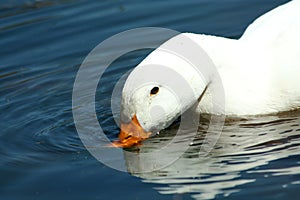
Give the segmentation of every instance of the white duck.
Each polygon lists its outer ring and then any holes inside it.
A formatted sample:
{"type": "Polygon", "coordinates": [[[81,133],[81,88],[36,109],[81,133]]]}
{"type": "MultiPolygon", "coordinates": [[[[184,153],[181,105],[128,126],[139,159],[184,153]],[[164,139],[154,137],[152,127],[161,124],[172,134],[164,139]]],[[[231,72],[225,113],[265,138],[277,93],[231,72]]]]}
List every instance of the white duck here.
{"type": "MultiPolygon", "coordinates": [[[[233,116],[258,115],[268,114],[297,109],[300,105],[300,31],[300,0],[294,0],[265,14],[254,21],[246,30],[242,37],[238,40],[206,35],[187,33],[182,33],[191,39],[202,47],[210,57],[217,69],[223,84],[225,95],[225,114],[233,116]]],[[[122,94],[121,131],[119,136],[120,142],[114,142],[116,146],[128,147],[136,144],[149,137],[151,133],[166,128],[186,110],[196,104],[200,112],[209,113],[213,112],[210,105],[210,85],[214,80],[213,75],[201,81],[198,77],[194,77],[195,69],[188,63],[178,57],[163,51],[158,48],[140,63],[131,73],[126,81],[122,94]],[[183,92],[179,100],[161,83],[154,80],[152,84],[141,86],[134,85],[141,79],[143,73],[152,74],[145,69],[147,64],[156,64],[168,66],[185,78],[198,97],[189,96],[183,92]],[[154,116],[151,110],[158,106],[163,107],[163,112],[157,111],[154,116]],[[180,107],[178,101],[182,102],[180,107]]],[[[159,68],[153,74],[163,74],[159,68]]],[[[173,77],[166,77],[167,80],[173,77]]]]}

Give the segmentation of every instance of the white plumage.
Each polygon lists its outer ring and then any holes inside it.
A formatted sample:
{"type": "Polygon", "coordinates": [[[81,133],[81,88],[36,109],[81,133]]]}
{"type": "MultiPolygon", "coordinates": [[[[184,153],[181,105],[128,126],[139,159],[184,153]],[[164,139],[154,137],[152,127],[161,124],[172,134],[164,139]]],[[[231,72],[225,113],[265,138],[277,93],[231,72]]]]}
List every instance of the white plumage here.
{"type": "MultiPolygon", "coordinates": [[[[216,66],[222,80],[225,93],[225,114],[237,116],[270,114],[295,109],[300,106],[300,5],[300,0],[294,0],[273,10],[256,19],[246,30],[242,37],[238,40],[206,35],[195,34],[191,33],[184,33],[184,35],[195,41],[205,50],[216,66]]],[[[165,111],[165,123],[160,123],[158,129],[166,128],[179,114],[177,106],[171,96],[162,93],[163,89],[154,97],[148,97],[149,91],[151,87],[140,88],[137,94],[133,98],[128,98],[128,94],[132,88],[130,88],[131,82],[140,77],[136,77],[134,71],[138,69],[143,69],[144,65],[149,63],[167,65],[179,73],[186,77],[191,85],[200,95],[204,92],[198,107],[201,112],[210,113],[212,112],[210,104],[209,91],[209,85],[207,85],[208,91],[200,80],[191,78],[194,69],[187,63],[185,63],[163,52],[159,52],[159,48],[153,52],[135,69],[126,82],[123,92],[123,99],[122,103],[123,111],[123,115],[129,119],[135,114],[141,125],[146,131],[151,130],[153,126],[158,126],[158,122],[152,124],[149,113],[151,102],[155,102],[155,105],[168,104],[168,99],[171,101],[167,108],[174,108],[165,111]]]]}

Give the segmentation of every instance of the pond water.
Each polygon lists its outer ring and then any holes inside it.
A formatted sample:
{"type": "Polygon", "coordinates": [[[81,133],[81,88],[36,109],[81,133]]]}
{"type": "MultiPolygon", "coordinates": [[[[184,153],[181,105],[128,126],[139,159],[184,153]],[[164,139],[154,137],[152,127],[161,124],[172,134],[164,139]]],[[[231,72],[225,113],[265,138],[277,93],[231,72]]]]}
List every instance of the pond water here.
{"type": "MultiPolygon", "coordinates": [[[[143,167],[146,160],[131,161],[125,150],[123,159],[127,164],[128,173],[121,172],[108,167],[97,160],[86,150],[78,136],[72,116],[72,91],[76,73],[87,54],[97,45],[110,36],[129,29],[148,26],[169,28],[182,32],[192,32],[219,35],[237,39],[254,19],[271,9],[286,2],[282,0],[265,1],[255,0],[250,1],[242,0],[220,1],[213,0],[163,1],[132,1],[110,0],[105,1],[67,0],[54,1],[12,0],[3,0],[0,6],[0,117],[0,199],[144,199],[255,199],[297,199],[300,187],[300,112],[296,111],[278,115],[257,117],[246,120],[228,121],[215,147],[207,156],[200,158],[197,153],[206,132],[207,120],[203,117],[197,134],[189,148],[177,161],[163,169],[149,173],[136,173],[143,167]]],[[[148,49],[131,53],[119,59],[105,74],[97,91],[97,116],[106,134],[111,138],[116,137],[119,130],[111,114],[110,103],[111,94],[115,84],[122,75],[142,60],[149,53],[148,49]]],[[[151,150],[172,137],[172,127],[169,134],[162,134],[147,141],[141,146],[141,150],[151,150]]]]}

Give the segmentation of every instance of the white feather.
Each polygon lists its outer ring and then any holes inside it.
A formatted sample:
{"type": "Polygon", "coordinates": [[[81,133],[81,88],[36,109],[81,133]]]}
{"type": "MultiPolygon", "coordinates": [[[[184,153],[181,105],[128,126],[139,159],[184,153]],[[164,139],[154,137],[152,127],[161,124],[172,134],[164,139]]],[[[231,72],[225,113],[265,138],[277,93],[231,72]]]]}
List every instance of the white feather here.
{"type": "MultiPolygon", "coordinates": [[[[245,115],[258,115],[274,113],[295,109],[300,106],[300,38],[300,0],[294,0],[271,11],[258,18],[246,30],[242,37],[238,40],[225,38],[221,37],[188,33],[184,33],[183,36],[187,36],[198,44],[205,50],[216,66],[222,80],[225,93],[225,114],[238,116],[245,115]]],[[[139,70],[143,71],[144,64],[157,64],[166,65],[180,74],[186,79],[194,90],[194,94],[200,96],[204,93],[199,104],[199,108],[201,112],[212,113],[211,104],[211,90],[209,82],[213,80],[199,80],[199,77],[192,77],[196,70],[190,64],[161,51],[159,47],[147,57],[133,72],[129,77],[124,88],[123,93],[124,98],[132,89],[132,82],[139,77],[134,75],[134,71],[139,70]],[[205,86],[207,89],[205,93],[205,86]]],[[[137,114],[138,119],[143,127],[149,130],[156,124],[151,124],[145,125],[147,120],[150,121],[148,109],[145,103],[150,100],[147,96],[149,92],[149,88],[143,88],[135,98],[143,98],[139,106],[131,103],[139,101],[124,100],[122,106],[130,110],[130,115],[137,114]]],[[[154,105],[165,105],[169,110],[165,111],[167,116],[166,121],[160,128],[164,128],[178,116],[178,101],[172,100],[174,97],[158,94],[154,105]],[[159,95],[164,96],[160,101],[159,95]],[[170,111],[174,108],[176,112],[170,111]]],[[[195,98],[182,94],[184,101],[195,98]]],[[[185,104],[191,106],[193,102],[185,104]]],[[[172,77],[166,77],[166,79],[172,79],[172,77]]]]}

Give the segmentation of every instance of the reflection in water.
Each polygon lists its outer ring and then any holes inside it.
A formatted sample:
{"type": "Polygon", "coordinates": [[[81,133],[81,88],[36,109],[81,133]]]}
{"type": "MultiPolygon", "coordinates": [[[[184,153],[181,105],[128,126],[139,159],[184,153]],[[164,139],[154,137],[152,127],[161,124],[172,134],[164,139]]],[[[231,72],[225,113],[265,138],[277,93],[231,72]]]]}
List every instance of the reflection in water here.
{"type": "MultiPolygon", "coordinates": [[[[228,121],[224,127],[222,134],[214,148],[209,155],[202,157],[199,151],[205,134],[211,134],[206,132],[207,123],[205,119],[202,119],[198,134],[191,143],[189,149],[176,161],[172,164],[160,170],[148,173],[143,173],[149,165],[150,160],[142,160],[143,156],[137,157],[128,156],[128,151],[124,151],[128,172],[134,175],[142,178],[144,182],[162,184],[156,188],[161,194],[173,194],[190,193],[193,198],[198,199],[212,199],[221,194],[226,196],[239,191],[238,186],[256,181],[255,177],[248,176],[245,178],[241,177],[243,173],[249,174],[260,173],[265,177],[269,176],[294,175],[300,173],[300,166],[291,162],[289,167],[281,168],[277,166],[273,168],[270,162],[275,161],[299,154],[300,138],[300,111],[296,111],[275,116],[267,116],[259,117],[247,120],[234,120],[228,121]],[[266,169],[260,169],[260,167],[264,168],[267,165],[266,169]]],[[[155,137],[144,143],[139,150],[139,154],[161,148],[164,145],[176,134],[176,128],[172,128],[164,134],[155,137]]],[[[157,159],[164,163],[166,157],[162,155],[157,159]]],[[[300,182],[294,181],[289,184],[300,184],[300,182]]],[[[192,139],[186,136],[186,138],[192,139]]],[[[287,185],[281,186],[286,187],[287,185]]]]}

